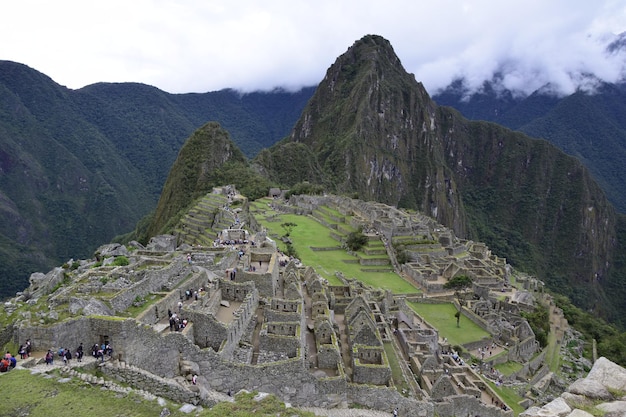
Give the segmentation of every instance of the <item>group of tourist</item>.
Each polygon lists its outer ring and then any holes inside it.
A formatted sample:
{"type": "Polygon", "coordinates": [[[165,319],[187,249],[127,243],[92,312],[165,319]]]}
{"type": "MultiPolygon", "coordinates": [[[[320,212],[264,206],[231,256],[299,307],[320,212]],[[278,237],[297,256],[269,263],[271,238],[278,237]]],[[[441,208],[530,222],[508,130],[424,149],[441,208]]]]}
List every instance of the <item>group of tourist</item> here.
{"type": "MultiPolygon", "coordinates": [[[[186,327],[188,323],[188,319],[186,318],[182,318],[176,313],[168,309],[168,311],[170,331],[181,331],[186,327]]],[[[182,311],[182,309],[178,310],[182,311]]]]}
{"type": "MultiPolygon", "coordinates": [[[[78,362],[82,362],[84,351],[83,343],[80,343],[73,354],[71,348],[59,348],[57,352],[58,357],[62,360],[65,365],[69,365],[72,359],[76,359],[78,362]]],[[[112,357],[113,349],[109,343],[104,343],[100,344],[96,343],[92,347],[92,356],[97,359],[99,359],[104,363],[105,356],[112,357]]],[[[44,359],[47,365],[53,365],[54,361],[55,355],[51,349],[48,349],[44,359]]]]}
{"type": "Polygon", "coordinates": [[[25,343],[19,346],[18,353],[19,354],[21,359],[24,359],[29,357],[31,353],[32,349],[30,339],[27,339],[26,343],[25,343]]]}
{"type": "MultiPolygon", "coordinates": [[[[100,359],[104,363],[105,356],[112,357],[113,353],[113,349],[109,342],[104,343],[104,342],[99,345],[98,343],[94,343],[92,347],[92,356],[97,359],[100,359]]],[[[81,345],[82,347],[82,342],[81,345]]]]}
{"type": "Polygon", "coordinates": [[[247,245],[249,242],[253,247],[255,242],[251,242],[246,239],[228,239],[224,240],[219,238],[214,240],[213,245],[215,247],[222,247],[236,245],[247,245]]]}
{"type": "Polygon", "coordinates": [[[226,276],[229,280],[234,281],[236,277],[237,269],[238,268],[234,268],[232,269],[228,269],[225,271],[226,275],[226,276]]]}
{"type": "Polygon", "coordinates": [[[7,351],[0,361],[0,372],[6,372],[16,367],[17,363],[17,361],[15,357],[8,351],[7,351]]]}
{"type": "Polygon", "coordinates": [[[187,301],[191,300],[193,298],[196,302],[198,299],[199,295],[199,291],[198,291],[191,288],[185,291],[185,297],[187,301]]]}
{"type": "MultiPolygon", "coordinates": [[[[16,367],[17,365],[17,358],[8,350],[5,355],[0,359],[0,372],[6,372],[16,367]]],[[[31,356],[32,346],[29,338],[25,343],[20,345],[18,351],[19,356],[22,360],[27,358],[31,356]]]]}
{"type": "Polygon", "coordinates": [[[483,348],[484,347],[480,347],[478,348],[478,352],[481,356],[481,359],[484,359],[485,355],[491,356],[493,351],[497,346],[495,343],[496,342],[492,342],[491,346],[488,345],[483,348]]]}

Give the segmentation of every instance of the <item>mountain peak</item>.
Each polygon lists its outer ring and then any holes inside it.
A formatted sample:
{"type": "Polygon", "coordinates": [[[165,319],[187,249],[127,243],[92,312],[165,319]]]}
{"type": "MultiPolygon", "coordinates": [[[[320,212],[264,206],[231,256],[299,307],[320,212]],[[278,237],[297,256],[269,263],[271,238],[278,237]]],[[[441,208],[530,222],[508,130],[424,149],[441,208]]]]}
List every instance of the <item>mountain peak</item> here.
{"type": "Polygon", "coordinates": [[[343,58],[352,57],[356,60],[378,60],[383,59],[393,64],[394,65],[401,66],[400,60],[397,56],[390,42],[386,39],[378,35],[366,35],[354,43],[348,50],[348,51],[339,57],[338,61],[343,58]]]}

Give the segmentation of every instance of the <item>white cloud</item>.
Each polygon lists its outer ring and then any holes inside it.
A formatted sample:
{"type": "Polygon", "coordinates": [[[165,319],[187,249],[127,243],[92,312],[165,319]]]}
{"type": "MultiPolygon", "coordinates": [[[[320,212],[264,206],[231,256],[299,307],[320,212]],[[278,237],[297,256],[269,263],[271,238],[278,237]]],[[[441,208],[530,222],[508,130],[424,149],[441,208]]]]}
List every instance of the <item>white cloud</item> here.
{"type": "Polygon", "coordinates": [[[390,41],[405,67],[432,92],[446,85],[455,77],[465,76],[472,87],[477,87],[497,70],[507,68],[505,82],[508,87],[528,92],[549,81],[564,91],[571,91],[582,74],[591,72],[608,81],[614,81],[624,75],[624,54],[608,56],[603,51],[607,34],[626,31],[626,5],[623,1],[553,0],[514,0],[496,3],[490,0],[392,1],[351,0],[339,2],[329,0],[308,1],[198,0],[110,0],[97,3],[74,0],[23,0],[2,6],[0,17],[0,58],[24,63],[48,75],[61,84],[74,88],[97,82],[144,82],[170,92],[201,92],[229,88],[246,90],[269,89],[280,86],[295,88],[305,85],[316,85],[323,77],[327,68],[358,39],[367,34],[379,34],[390,41]]]}

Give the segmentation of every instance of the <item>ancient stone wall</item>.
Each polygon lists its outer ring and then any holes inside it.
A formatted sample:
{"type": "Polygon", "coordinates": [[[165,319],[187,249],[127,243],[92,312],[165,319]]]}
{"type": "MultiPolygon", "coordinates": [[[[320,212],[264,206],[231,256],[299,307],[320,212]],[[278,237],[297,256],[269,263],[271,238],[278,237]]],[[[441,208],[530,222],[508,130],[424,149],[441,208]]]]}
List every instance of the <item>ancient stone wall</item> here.
{"type": "Polygon", "coordinates": [[[173,277],[178,277],[179,281],[185,278],[192,272],[190,266],[182,262],[173,262],[165,268],[148,272],[144,278],[130,287],[121,291],[109,301],[111,306],[116,312],[125,311],[133,302],[137,297],[142,298],[151,293],[162,291],[164,285],[172,280],[173,277]]]}
{"type": "MultiPolygon", "coordinates": [[[[301,308],[294,312],[277,310],[266,306],[264,312],[264,316],[268,322],[299,322],[302,316],[302,312],[301,308]]],[[[303,305],[300,302],[299,306],[303,305]]]]}
{"type": "Polygon", "coordinates": [[[20,344],[30,339],[33,350],[44,351],[51,348],[55,353],[61,347],[75,350],[81,342],[87,352],[94,343],[100,344],[106,341],[110,342],[115,350],[116,355],[119,352],[118,347],[122,341],[123,337],[121,334],[122,324],[126,321],[134,322],[132,319],[108,318],[97,319],[80,317],[82,318],[71,319],[52,326],[28,327],[18,328],[15,332],[14,336],[16,343],[20,344]]]}
{"type": "Polygon", "coordinates": [[[220,350],[224,341],[227,339],[228,329],[226,325],[218,321],[213,315],[205,314],[190,309],[185,312],[185,316],[193,323],[193,338],[198,345],[203,348],[210,347],[216,352],[220,350]]]}
{"type": "Polygon", "coordinates": [[[299,322],[283,323],[264,323],[260,332],[259,345],[260,350],[274,352],[283,354],[291,358],[295,357],[301,347],[301,328],[299,322]]]}
{"type": "Polygon", "coordinates": [[[236,281],[232,281],[220,279],[218,284],[221,294],[223,300],[232,301],[238,301],[242,302],[248,294],[256,291],[256,287],[252,282],[248,281],[242,282],[236,281]]]}
{"type": "Polygon", "coordinates": [[[174,380],[158,377],[133,366],[116,366],[111,364],[107,364],[99,369],[107,376],[129,385],[135,388],[146,390],[155,395],[180,403],[188,403],[196,405],[201,404],[207,406],[214,406],[214,402],[203,402],[198,395],[174,380]]]}
{"type": "Polygon", "coordinates": [[[260,295],[263,297],[275,297],[279,284],[279,271],[278,266],[274,259],[271,260],[268,266],[268,272],[265,273],[251,272],[239,269],[237,271],[236,282],[244,282],[251,281],[258,290],[260,295]]]}
{"type": "Polygon", "coordinates": [[[223,343],[220,351],[220,355],[225,358],[231,358],[238,345],[242,338],[246,333],[249,323],[255,316],[256,310],[259,304],[259,295],[255,288],[252,292],[248,293],[242,303],[237,310],[233,312],[233,319],[227,326],[227,335],[226,333],[225,343],[223,343]]]}
{"type": "Polygon", "coordinates": [[[400,416],[430,417],[434,417],[434,408],[432,403],[402,396],[395,388],[356,384],[351,383],[346,386],[348,401],[351,403],[358,404],[373,409],[386,411],[390,413],[397,407],[400,416]]]}
{"type": "Polygon", "coordinates": [[[483,404],[475,397],[467,395],[452,395],[445,398],[445,400],[434,404],[434,411],[436,416],[443,417],[470,416],[493,417],[501,417],[505,416],[512,417],[514,414],[511,409],[505,412],[500,408],[493,405],[487,405],[483,404]]]}
{"type": "MultiPolygon", "coordinates": [[[[178,310],[177,303],[185,298],[185,290],[189,288],[197,291],[200,287],[207,288],[209,280],[207,271],[200,271],[193,274],[193,276],[177,291],[171,291],[162,299],[152,307],[146,310],[137,316],[137,320],[145,324],[153,325],[168,316],[168,310],[175,312],[178,310]]],[[[205,301],[200,298],[199,302],[201,306],[209,298],[205,291],[202,297],[206,297],[205,301]]]]}
{"type": "Polygon", "coordinates": [[[317,367],[324,369],[337,369],[341,364],[342,359],[339,348],[336,342],[336,338],[333,336],[333,343],[329,344],[317,345],[317,367]]]}

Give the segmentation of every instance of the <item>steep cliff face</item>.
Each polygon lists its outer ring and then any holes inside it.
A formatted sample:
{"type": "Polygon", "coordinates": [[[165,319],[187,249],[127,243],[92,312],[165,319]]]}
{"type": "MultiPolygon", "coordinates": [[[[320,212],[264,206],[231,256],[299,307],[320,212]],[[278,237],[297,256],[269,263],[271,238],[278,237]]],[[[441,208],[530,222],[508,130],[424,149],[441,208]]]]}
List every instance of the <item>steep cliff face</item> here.
{"type": "Polygon", "coordinates": [[[446,164],[454,169],[454,175],[470,220],[470,236],[486,241],[495,252],[509,258],[513,264],[536,273],[554,289],[566,294],[578,304],[607,313],[607,304],[600,284],[610,268],[609,260],[616,243],[616,213],[598,185],[580,161],[565,154],[546,141],[533,139],[495,124],[480,122],[468,122],[449,109],[441,108],[441,120],[447,120],[444,138],[446,164]]]}
{"type": "Polygon", "coordinates": [[[289,140],[305,144],[317,155],[317,162],[325,176],[325,183],[333,192],[353,194],[362,199],[380,201],[388,204],[420,209],[443,223],[450,225],[461,235],[466,234],[466,221],[452,171],[445,165],[441,136],[436,121],[436,106],[430,99],[423,86],[404,70],[388,41],[378,36],[367,36],[357,42],[330,67],[293,131],[289,140]]]}
{"type": "Polygon", "coordinates": [[[299,163],[291,184],[304,179],[316,182],[318,173],[329,191],[419,210],[451,228],[460,236],[485,241],[498,255],[507,257],[512,264],[535,273],[555,289],[561,290],[586,307],[603,306],[606,298],[598,282],[606,273],[615,241],[615,212],[600,189],[581,164],[545,141],[536,140],[494,124],[468,121],[452,109],[438,107],[411,74],[406,73],[388,41],[378,36],[366,36],[357,42],[331,66],[289,137],[271,149],[260,164],[277,179],[281,167],[271,155],[282,155],[293,142],[307,146],[310,151],[306,164],[299,163]]]}

